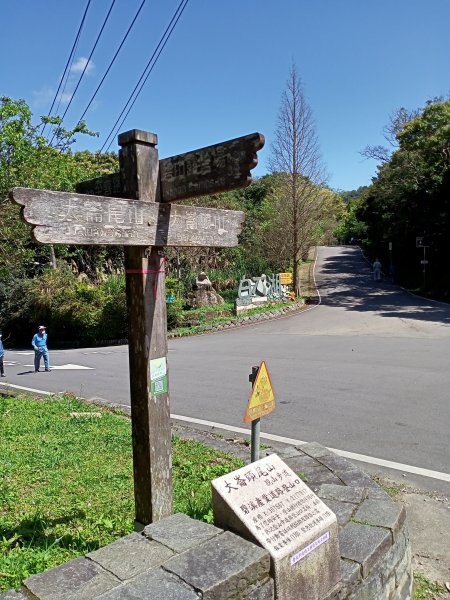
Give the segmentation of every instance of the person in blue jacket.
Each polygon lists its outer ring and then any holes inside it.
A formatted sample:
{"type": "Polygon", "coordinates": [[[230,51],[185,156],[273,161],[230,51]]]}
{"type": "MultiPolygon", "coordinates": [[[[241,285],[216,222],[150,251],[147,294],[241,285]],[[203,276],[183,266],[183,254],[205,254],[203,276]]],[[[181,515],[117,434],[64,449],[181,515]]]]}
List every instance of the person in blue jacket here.
{"type": "Polygon", "coordinates": [[[6,375],[4,373],[4,348],[2,338],[2,333],[0,330],[0,376],[2,377],[6,377],[6,375]]]}
{"type": "Polygon", "coordinates": [[[35,372],[39,372],[41,356],[44,360],[45,371],[48,372],[50,371],[49,362],[49,354],[47,344],[47,338],[46,327],[41,325],[38,329],[38,333],[35,334],[32,339],[32,345],[35,352],[35,361],[34,359],[35,372]]]}

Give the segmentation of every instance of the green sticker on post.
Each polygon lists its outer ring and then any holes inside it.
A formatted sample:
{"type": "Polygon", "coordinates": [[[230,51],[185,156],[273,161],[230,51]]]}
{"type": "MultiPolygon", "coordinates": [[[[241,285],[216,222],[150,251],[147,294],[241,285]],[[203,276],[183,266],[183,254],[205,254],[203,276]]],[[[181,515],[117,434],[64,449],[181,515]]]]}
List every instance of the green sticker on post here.
{"type": "Polygon", "coordinates": [[[151,394],[155,396],[168,392],[167,365],[167,361],[165,356],[160,358],[150,360],[150,374],[151,394]]]}

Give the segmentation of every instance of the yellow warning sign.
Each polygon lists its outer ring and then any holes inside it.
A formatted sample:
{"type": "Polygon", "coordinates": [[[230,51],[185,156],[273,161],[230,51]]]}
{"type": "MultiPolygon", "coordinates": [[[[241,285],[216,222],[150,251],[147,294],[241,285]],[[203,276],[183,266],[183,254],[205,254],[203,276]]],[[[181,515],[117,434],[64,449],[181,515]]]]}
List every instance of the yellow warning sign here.
{"type": "Polygon", "coordinates": [[[262,361],[258,371],[254,385],[248,403],[245,415],[243,420],[246,424],[267,415],[273,411],[276,405],[275,398],[271,382],[265,362],[262,361]]]}
{"type": "Polygon", "coordinates": [[[292,284],[293,280],[293,274],[289,272],[285,272],[287,273],[279,273],[280,279],[280,284],[283,285],[287,285],[292,284]]]}

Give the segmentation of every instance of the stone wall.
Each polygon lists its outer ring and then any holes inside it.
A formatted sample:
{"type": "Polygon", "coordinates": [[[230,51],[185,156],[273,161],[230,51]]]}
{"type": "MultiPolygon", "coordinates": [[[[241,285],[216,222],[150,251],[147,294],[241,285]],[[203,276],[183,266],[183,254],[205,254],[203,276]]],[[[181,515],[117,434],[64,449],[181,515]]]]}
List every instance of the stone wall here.
{"type": "MultiPolygon", "coordinates": [[[[303,309],[305,304],[303,300],[298,300],[281,307],[250,315],[230,318],[229,320],[215,323],[206,323],[199,328],[195,333],[204,333],[239,327],[250,324],[281,317],[303,309]]],[[[168,331],[168,338],[180,337],[180,334],[168,331]]],[[[255,308],[258,307],[254,305],[248,308],[255,308]]]]}
{"type": "MultiPolygon", "coordinates": [[[[176,514],[157,523],[147,526],[142,533],[134,533],[92,553],[25,580],[21,590],[0,594],[0,600],[36,599],[41,600],[193,600],[197,599],[274,600],[274,588],[270,567],[270,557],[264,549],[232,533],[190,518],[182,514],[176,514]]],[[[289,447],[276,451],[280,456],[338,516],[342,579],[325,600],[406,600],[412,598],[411,548],[405,521],[405,509],[391,499],[374,481],[351,463],[317,444],[307,444],[297,447],[289,447]]]]}

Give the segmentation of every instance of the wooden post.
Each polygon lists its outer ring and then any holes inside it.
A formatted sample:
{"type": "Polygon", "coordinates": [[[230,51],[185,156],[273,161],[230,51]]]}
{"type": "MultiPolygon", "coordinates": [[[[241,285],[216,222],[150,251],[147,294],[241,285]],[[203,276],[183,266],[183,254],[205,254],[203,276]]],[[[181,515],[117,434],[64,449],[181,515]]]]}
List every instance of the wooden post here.
{"type": "MultiPolygon", "coordinates": [[[[126,288],[128,312],[128,327],[133,453],[134,487],[137,529],[170,515],[172,511],[171,440],[167,363],[167,330],[165,292],[165,260],[161,247],[130,246],[125,248],[126,288]]],[[[120,135],[118,139],[121,148],[119,156],[124,197],[150,202],[159,202],[159,166],[156,135],[148,132],[133,130],[120,135]]]]}
{"type": "MultiPolygon", "coordinates": [[[[157,136],[150,132],[131,130],[118,136],[120,171],[78,184],[76,193],[59,192],[15,187],[10,193],[11,199],[22,207],[22,218],[31,225],[35,241],[43,243],[123,245],[125,254],[128,326],[136,529],[172,514],[171,439],[167,354],[167,333],[164,246],[195,246],[232,247],[237,245],[244,217],[242,212],[171,204],[174,200],[235,189],[251,184],[250,172],[257,164],[257,151],[264,146],[264,136],[256,133],[158,161],[157,136]]],[[[274,399],[263,406],[274,406],[274,399]]]]}

